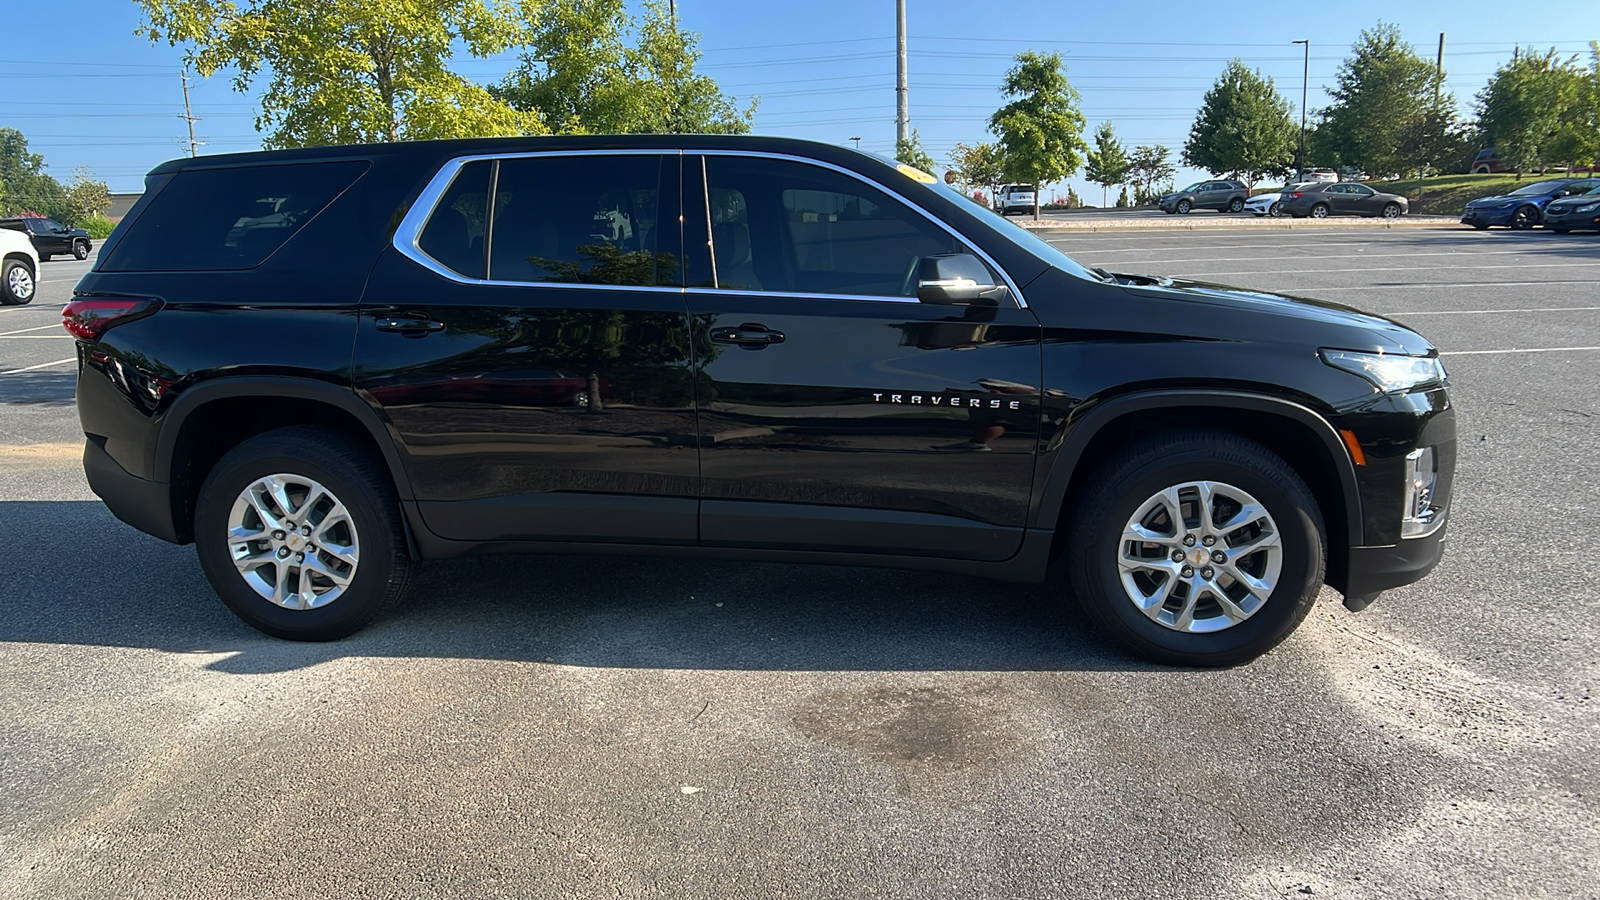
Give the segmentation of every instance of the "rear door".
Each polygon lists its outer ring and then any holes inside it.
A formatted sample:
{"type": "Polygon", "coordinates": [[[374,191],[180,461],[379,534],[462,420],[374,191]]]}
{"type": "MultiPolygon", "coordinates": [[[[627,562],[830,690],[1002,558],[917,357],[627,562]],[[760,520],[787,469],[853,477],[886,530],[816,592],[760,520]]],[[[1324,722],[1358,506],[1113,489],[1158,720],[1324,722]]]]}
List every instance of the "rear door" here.
{"type": "Polygon", "coordinates": [[[552,540],[693,544],[695,538],[698,479],[688,321],[683,301],[678,152],[539,153],[456,161],[443,170],[402,224],[393,247],[379,260],[364,298],[355,352],[357,390],[382,411],[397,442],[426,526],[441,537],[467,541],[552,540]]]}
{"type": "Polygon", "coordinates": [[[733,154],[686,158],[686,183],[706,191],[687,205],[686,247],[713,246],[710,278],[691,278],[688,301],[694,332],[702,472],[701,544],[1001,560],[1020,548],[1039,427],[1040,327],[1031,313],[1008,295],[999,306],[934,306],[916,301],[917,263],[922,257],[971,249],[948,230],[889,191],[856,175],[797,158],[733,154]]]}

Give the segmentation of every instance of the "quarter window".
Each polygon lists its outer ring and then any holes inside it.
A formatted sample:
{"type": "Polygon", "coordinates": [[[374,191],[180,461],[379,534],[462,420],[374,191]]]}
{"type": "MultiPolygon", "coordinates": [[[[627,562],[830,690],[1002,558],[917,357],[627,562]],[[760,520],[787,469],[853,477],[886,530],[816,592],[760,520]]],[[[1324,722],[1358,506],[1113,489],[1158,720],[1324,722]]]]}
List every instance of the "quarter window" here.
{"type": "Polygon", "coordinates": [[[886,193],[862,181],[822,167],[784,160],[709,155],[704,161],[716,287],[772,292],[898,297],[915,296],[917,262],[924,257],[967,250],[947,232],[886,193]]]}
{"type": "Polygon", "coordinates": [[[418,239],[418,247],[434,260],[463,276],[476,279],[484,278],[487,198],[489,194],[492,162],[482,161],[467,164],[460,170],[436,205],[418,239]]]}

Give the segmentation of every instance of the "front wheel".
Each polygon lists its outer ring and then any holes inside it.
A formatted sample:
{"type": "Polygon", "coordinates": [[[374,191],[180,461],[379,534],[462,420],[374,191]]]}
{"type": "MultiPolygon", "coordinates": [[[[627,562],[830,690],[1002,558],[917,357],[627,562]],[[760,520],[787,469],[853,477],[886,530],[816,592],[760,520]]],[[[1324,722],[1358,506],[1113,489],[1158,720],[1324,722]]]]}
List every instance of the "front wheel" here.
{"type": "Polygon", "coordinates": [[[1316,204],[1311,208],[1310,213],[1311,217],[1319,219],[1327,218],[1330,214],[1330,208],[1324,204],[1316,204]]]}
{"type": "Polygon", "coordinates": [[[21,260],[11,259],[0,265],[0,305],[21,305],[29,303],[33,300],[37,288],[35,274],[29,266],[21,260]]]}
{"type": "Polygon", "coordinates": [[[1177,204],[1176,211],[1181,214],[1186,214],[1190,213],[1192,206],[1191,202],[1188,200],[1182,200],[1177,204]]]}
{"type": "Polygon", "coordinates": [[[1138,443],[1096,472],[1086,491],[1075,499],[1076,512],[1068,528],[1065,558],[1076,594],[1091,619],[1131,652],[1152,661],[1176,665],[1227,666],[1250,661],[1283,641],[1311,611],[1324,576],[1325,537],[1319,508],[1302,479],[1282,458],[1253,441],[1224,431],[1172,432],[1138,443]]]}
{"type": "Polygon", "coordinates": [[[399,504],[386,469],[369,449],[336,431],[308,426],[295,426],[264,433],[235,446],[210,470],[200,491],[195,516],[195,544],[203,570],[222,601],[242,620],[267,634],[290,640],[323,641],[340,639],[360,629],[403,594],[413,570],[401,524],[399,504]]]}
{"type": "Polygon", "coordinates": [[[1401,214],[1401,210],[1398,204],[1394,203],[1389,203],[1383,207],[1381,214],[1384,219],[1395,219],[1399,218],[1401,214]]]}
{"type": "Polygon", "coordinates": [[[1530,230],[1539,224],[1540,216],[1537,208],[1530,205],[1524,205],[1514,212],[1511,223],[1512,228],[1518,230],[1530,230]]]}

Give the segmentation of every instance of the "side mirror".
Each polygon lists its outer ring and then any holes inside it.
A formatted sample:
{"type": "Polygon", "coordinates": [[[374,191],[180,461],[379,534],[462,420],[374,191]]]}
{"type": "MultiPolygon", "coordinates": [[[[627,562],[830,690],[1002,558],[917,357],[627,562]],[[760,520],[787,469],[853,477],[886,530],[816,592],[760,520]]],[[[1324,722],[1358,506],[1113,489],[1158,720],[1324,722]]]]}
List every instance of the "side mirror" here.
{"type": "Polygon", "coordinates": [[[917,297],[920,302],[943,305],[997,305],[1006,290],[1005,286],[994,284],[995,277],[984,263],[974,255],[962,252],[925,257],[919,261],[917,275],[917,297]]]}

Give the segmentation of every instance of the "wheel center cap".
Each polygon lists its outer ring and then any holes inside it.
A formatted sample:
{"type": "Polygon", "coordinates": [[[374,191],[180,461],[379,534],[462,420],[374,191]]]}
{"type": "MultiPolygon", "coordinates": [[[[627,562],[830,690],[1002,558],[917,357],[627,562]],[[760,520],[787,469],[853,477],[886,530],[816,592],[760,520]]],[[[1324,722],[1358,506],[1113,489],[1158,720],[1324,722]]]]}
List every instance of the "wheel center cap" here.
{"type": "Polygon", "coordinates": [[[305,544],[305,538],[297,532],[292,532],[287,535],[285,543],[291,550],[297,552],[303,549],[305,544]]]}
{"type": "Polygon", "coordinates": [[[1199,566],[1204,565],[1210,558],[1210,551],[1201,547],[1195,547],[1190,554],[1191,561],[1194,565],[1199,566]]]}

